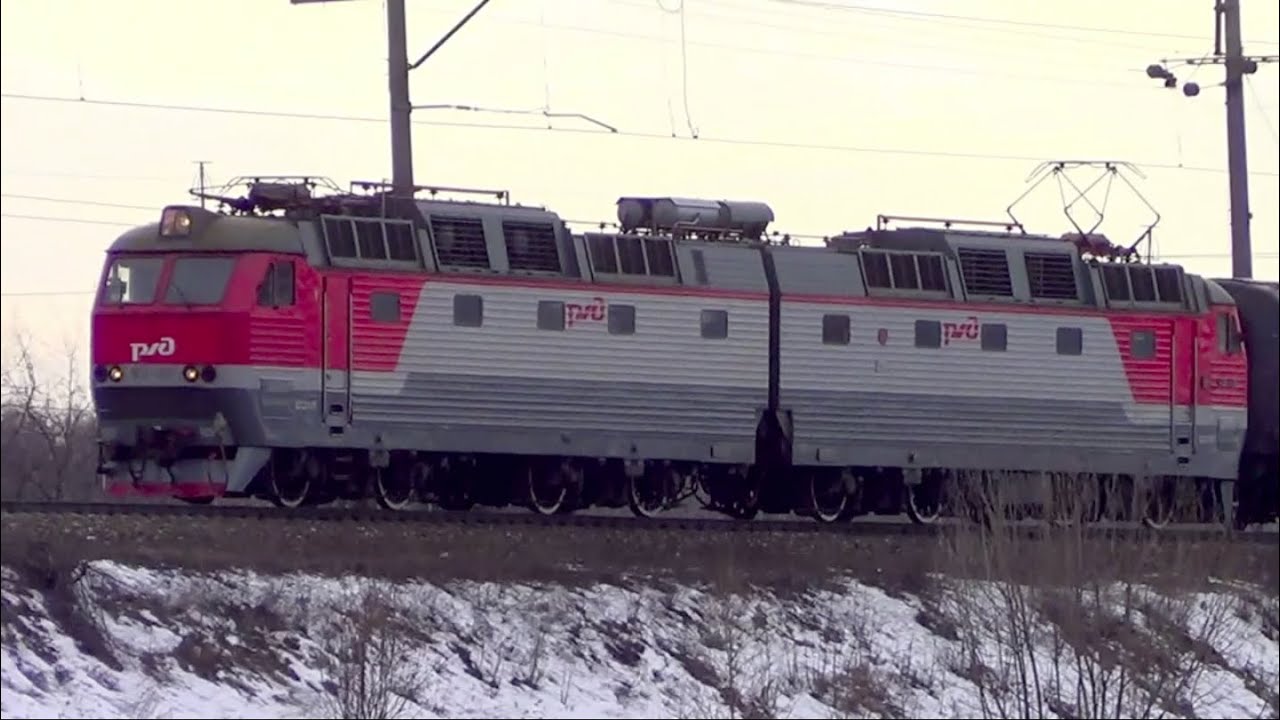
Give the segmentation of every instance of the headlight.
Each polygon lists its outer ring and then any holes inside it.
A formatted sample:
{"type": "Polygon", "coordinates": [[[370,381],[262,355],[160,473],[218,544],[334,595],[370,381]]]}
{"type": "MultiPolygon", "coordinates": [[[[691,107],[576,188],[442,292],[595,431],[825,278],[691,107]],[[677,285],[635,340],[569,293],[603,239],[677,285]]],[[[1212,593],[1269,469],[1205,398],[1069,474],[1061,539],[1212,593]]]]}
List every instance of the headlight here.
{"type": "Polygon", "coordinates": [[[189,209],[182,207],[166,207],[163,211],[160,226],[160,236],[165,237],[186,237],[190,235],[193,222],[189,209]]]}
{"type": "Polygon", "coordinates": [[[109,379],[114,382],[119,382],[123,376],[123,370],[118,366],[112,366],[108,372],[109,379]]]}
{"type": "Polygon", "coordinates": [[[193,366],[189,365],[183,368],[183,378],[189,382],[195,382],[199,377],[199,370],[193,366]]]}

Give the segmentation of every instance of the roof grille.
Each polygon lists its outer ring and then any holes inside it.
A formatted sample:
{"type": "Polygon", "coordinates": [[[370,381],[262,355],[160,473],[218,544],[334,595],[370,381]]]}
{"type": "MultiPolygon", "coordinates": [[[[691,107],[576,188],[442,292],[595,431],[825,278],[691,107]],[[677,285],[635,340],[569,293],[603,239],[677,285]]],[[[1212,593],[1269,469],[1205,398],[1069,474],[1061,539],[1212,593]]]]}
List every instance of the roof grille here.
{"type": "Polygon", "coordinates": [[[490,263],[482,222],[477,218],[442,217],[432,215],[431,220],[432,235],[438,261],[443,266],[490,268],[490,263]]]}
{"type": "Polygon", "coordinates": [[[1005,251],[1000,249],[972,248],[961,248],[957,251],[967,295],[1009,297],[1013,295],[1011,278],[1005,251]]]}
{"type": "Polygon", "coordinates": [[[510,269],[517,270],[560,273],[561,267],[554,227],[550,224],[515,221],[504,221],[502,225],[510,269]]]}
{"type": "Polygon", "coordinates": [[[1074,271],[1075,267],[1073,256],[1059,253],[1048,253],[1026,252],[1024,256],[1031,297],[1038,299],[1054,299],[1073,300],[1078,299],[1078,294],[1074,271]]]}

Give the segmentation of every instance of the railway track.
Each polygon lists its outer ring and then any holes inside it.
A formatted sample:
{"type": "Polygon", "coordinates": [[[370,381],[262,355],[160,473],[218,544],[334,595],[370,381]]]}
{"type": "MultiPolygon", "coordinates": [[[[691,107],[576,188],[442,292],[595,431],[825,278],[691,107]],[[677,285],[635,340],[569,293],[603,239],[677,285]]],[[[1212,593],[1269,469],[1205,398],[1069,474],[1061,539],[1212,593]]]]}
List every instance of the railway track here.
{"type": "MultiPolygon", "coordinates": [[[[372,523],[432,524],[439,525],[607,528],[640,532],[667,531],[745,533],[834,534],[848,536],[899,536],[932,537],[972,525],[948,522],[922,526],[906,522],[860,521],[837,524],[822,524],[804,519],[758,519],[746,521],[715,517],[678,517],[642,518],[625,515],[603,515],[581,514],[546,516],[523,512],[481,511],[456,512],[428,509],[393,512],[367,507],[321,507],[286,509],[267,506],[187,506],[183,505],[7,501],[0,504],[0,515],[189,517],[207,520],[245,519],[278,522],[372,523]]],[[[1234,543],[1280,544],[1280,534],[1270,528],[1230,533],[1217,525],[1185,526],[1155,530],[1135,525],[1091,525],[1084,528],[1087,538],[1124,540],[1187,541],[1227,540],[1234,543]]],[[[1008,529],[1022,537],[1034,539],[1060,529],[1038,524],[1011,524],[1008,529]]]]}

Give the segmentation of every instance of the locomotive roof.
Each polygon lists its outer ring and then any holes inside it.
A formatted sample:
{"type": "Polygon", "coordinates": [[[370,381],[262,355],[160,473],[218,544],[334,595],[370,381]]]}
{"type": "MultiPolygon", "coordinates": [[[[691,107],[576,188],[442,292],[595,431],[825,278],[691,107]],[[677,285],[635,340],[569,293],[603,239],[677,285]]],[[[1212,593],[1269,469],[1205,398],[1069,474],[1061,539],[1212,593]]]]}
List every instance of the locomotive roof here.
{"type": "Polygon", "coordinates": [[[414,204],[423,216],[436,215],[455,215],[471,217],[497,216],[502,218],[555,224],[561,220],[558,214],[543,207],[467,201],[445,200],[416,200],[414,204]]]}
{"type": "Polygon", "coordinates": [[[119,235],[109,248],[109,252],[162,252],[179,251],[206,252],[255,251],[294,254],[304,254],[305,250],[295,223],[288,218],[270,217],[233,216],[214,212],[199,207],[169,206],[187,211],[192,219],[192,231],[185,237],[167,237],[160,234],[160,222],[151,223],[130,229],[119,235]]]}
{"type": "Polygon", "coordinates": [[[1070,243],[1060,238],[1038,234],[933,228],[925,227],[903,227],[888,229],[869,229],[862,231],[845,232],[831,239],[830,246],[835,249],[852,252],[862,247],[948,253],[958,246],[997,246],[1039,250],[1059,249],[1069,253],[1073,250],[1070,243]]]}

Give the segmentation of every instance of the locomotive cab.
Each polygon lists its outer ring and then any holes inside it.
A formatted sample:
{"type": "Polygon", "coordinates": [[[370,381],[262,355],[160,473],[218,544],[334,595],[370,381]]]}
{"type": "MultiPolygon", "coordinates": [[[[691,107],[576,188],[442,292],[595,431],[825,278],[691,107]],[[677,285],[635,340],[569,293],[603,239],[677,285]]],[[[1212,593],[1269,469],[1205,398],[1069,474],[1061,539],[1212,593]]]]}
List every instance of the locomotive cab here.
{"type": "Polygon", "coordinates": [[[1248,355],[1247,372],[1247,429],[1239,463],[1240,524],[1273,522],[1280,517],[1280,368],[1280,287],[1276,283],[1234,278],[1222,278],[1212,281],[1213,287],[1233,300],[1238,312],[1240,335],[1235,341],[1248,355]]]}
{"type": "Polygon", "coordinates": [[[108,249],[92,317],[92,382],[99,420],[99,472],[107,492],[114,495],[155,494],[203,501],[224,493],[228,486],[246,486],[265,461],[264,451],[244,453],[245,446],[264,445],[264,429],[257,394],[273,366],[287,375],[292,366],[305,366],[306,318],[317,314],[299,300],[299,278],[306,284],[309,272],[295,223],[283,219],[224,216],[196,208],[166,207],[160,222],[126,232],[108,249]]]}

